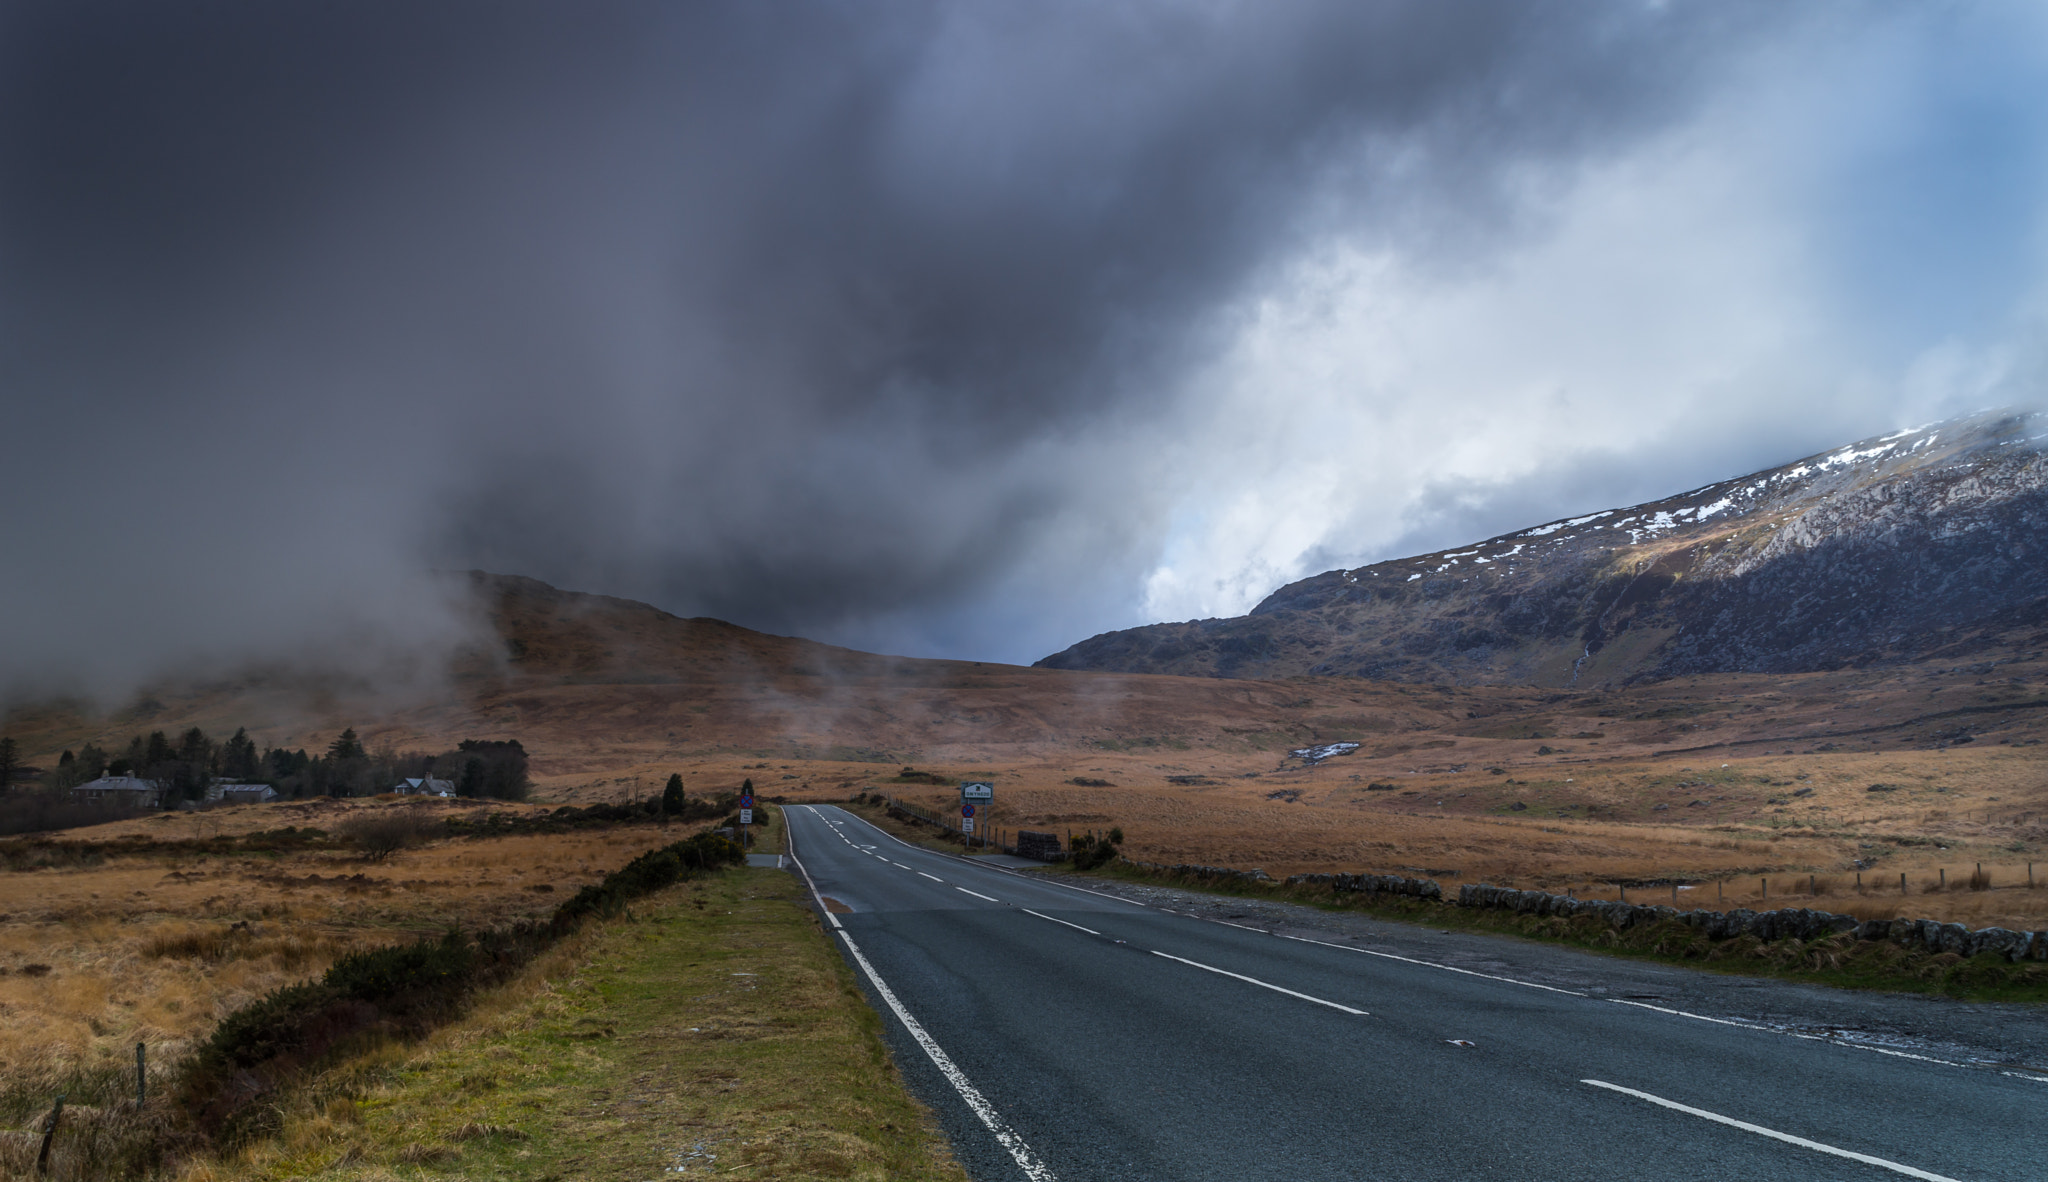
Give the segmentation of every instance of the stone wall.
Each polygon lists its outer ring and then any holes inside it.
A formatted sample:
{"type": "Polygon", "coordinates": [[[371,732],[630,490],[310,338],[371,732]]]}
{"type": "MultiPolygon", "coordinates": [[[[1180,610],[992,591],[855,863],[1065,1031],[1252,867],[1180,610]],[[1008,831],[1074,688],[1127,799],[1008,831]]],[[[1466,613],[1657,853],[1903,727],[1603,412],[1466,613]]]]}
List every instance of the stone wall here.
{"type": "Polygon", "coordinates": [[[1169,874],[1208,881],[1231,881],[1271,885],[1275,882],[1261,868],[1247,871],[1193,864],[1161,864],[1123,858],[1124,863],[1157,873],[1169,874]]]}
{"type": "Polygon", "coordinates": [[[1284,883],[1289,886],[1327,886],[1336,891],[1347,892],[1390,894],[1425,899],[1442,900],[1442,887],[1433,880],[1412,878],[1396,875],[1361,874],[1305,874],[1289,876],[1284,883]]]}
{"type": "Polygon", "coordinates": [[[1669,920],[1680,922],[1716,940],[1751,935],[1765,941],[1792,939],[1808,940],[1852,932],[1861,940],[1887,940],[1904,947],[1932,953],[1951,952],[1968,957],[1984,952],[1995,952],[2011,960],[2048,960],[2048,931],[2020,932],[1996,927],[1973,930],[1958,924],[1924,920],[1858,920],[1854,917],[1810,909],[1786,909],[1758,912],[1747,909],[1682,911],[1668,906],[1647,906],[1601,900],[1580,900],[1564,895],[1470,883],[1460,889],[1457,905],[1541,916],[1595,916],[1617,930],[1669,920]]]}

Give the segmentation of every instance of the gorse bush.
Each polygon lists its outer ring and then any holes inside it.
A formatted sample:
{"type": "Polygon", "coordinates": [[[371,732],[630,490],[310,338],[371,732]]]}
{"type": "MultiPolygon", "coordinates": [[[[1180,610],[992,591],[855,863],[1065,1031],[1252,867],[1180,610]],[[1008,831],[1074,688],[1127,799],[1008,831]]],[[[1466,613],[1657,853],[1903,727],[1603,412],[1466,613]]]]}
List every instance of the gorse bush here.
{"type": "Polygon", "coordinates": [[[422,808],[413,807],[360,813],[341,822],[336,828],[337,836],[359,850],[369,861],[382,861],[398,851],[420,845],[447,832],[445,825],[422,808]]]}

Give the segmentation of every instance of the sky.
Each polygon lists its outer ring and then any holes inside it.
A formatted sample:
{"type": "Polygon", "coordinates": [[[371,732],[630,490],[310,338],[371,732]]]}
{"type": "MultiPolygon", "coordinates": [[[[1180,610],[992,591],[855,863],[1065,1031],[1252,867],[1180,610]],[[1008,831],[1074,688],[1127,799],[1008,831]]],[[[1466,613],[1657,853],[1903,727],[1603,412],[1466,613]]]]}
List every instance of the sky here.
{"type": "Polygon", "coordinates": [[[386,672],[430,664],[473,625],[431,571],[482,568],[880,652],[1027,662],[1101,631],[1161,620],[1240,614],[1285,581],[1655,497],[1952,413],[2040,401],[2048,291],[2048,10],[2029,3],[1485,3],[1468,0],[653,3],[57,3],[0,8],[0,694],[124,693],[154,678],[223,675],[254,665],[386,672]]]}

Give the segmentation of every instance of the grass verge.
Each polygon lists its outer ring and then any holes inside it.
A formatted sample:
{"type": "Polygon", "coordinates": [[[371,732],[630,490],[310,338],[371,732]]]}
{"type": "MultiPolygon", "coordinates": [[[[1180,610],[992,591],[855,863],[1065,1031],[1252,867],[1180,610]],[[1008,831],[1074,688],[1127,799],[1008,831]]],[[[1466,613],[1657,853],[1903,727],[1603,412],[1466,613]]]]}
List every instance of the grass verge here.
{"type": "Polygon", "coordinates": [[[633,904],[626,916],[588,927],[548,952],[506,986],[480,997],[470,1015],[410,1050],[387,1046],[334,1068],[299,1092],[276,1139],[250,1147],[214,1172],[217,1179],[327,1179],[460,1178],[547,1179],[681,1177],[965,1180],[935,1122],[902,1086],[883,1043],[881,1024],[805,903],[801,883],[784,871],[738,868],[672,887],[633,904]]]}
{"type": "Polygon", "coordinates": [[[1118,863],[1085,874],[1224,896],[1273,899],[1445,929],[1472,931],[1538,940],[1609,954],[1734,974],[1776,978],[1848,988],[1933,994],[1967,1000],[2048,1003],[2048,962],[2011,962],[1989,952],[1972,958],[1912,951],[1886,941],[1862,941],[1850,933],[1813,940],[1762,941],[1751,935],[1717,942],[1674,920],[1618,931],[1596,918],[1526,916],[1493,909],[1468,909],[1450,903],[1336,892],[1327,888],[1196,881],[1118,863]]]}

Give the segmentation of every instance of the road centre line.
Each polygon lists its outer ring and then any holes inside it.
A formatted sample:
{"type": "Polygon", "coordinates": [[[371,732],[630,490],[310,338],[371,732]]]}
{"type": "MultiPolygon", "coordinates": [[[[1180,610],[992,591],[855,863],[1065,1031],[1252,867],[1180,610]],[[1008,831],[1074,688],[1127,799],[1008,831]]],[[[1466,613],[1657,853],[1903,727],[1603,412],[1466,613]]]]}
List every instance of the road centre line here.
{"type": "MultiPolygon", "coordinates": [[[[1974,1065],[1902,1051],[1727,1019],[1711,1017],[1619,998],[1597,999],[1706,1022],[1862,1050],[1893,1057],[1970,1070],[1974,1065]]],[[[1567,989],[1389,953],[1276,932],[1266,932],[1282,938],[1519,986],[1578,997],[1593,996],[1583,991],[1567,989]]],[[[1060,882],[1033,878],[1037,882],[1168,914],[1200,919],[1204,917],[1060,882]]],[[[2001,1074],[2037,1083],[2048,1084],[2048,1077],[2004,1069],[2001,1074]]],[[[857,816],[861,823],[908,848],[917,848],[857,816]]],[[[1026,878],[1032,877],[1002,867],[982,866],[984,870],[1026,878]]],[[[1210,921],[1257,932],[1265,931],[1222,920],[1210,921]]],[[[956,855],[942,855],[966,862],[956,855]]]]}
{"type": "Polygon", "coordinates": [[[1091,935],[1102,936],[1100,932],[1063,920],[1025,908],[1019,908],[1025,913],[1084,932],[1091,935]]]}
{"type": "Polygon", "coordinates": [[[1155,950],[1151,950],[1153,955],[1242,981],[1284,994],[1358,1016],[1369,1016],[1368,1012],[1278,986],[1258,979],[1155,950]]]}
{"type": "Polygon", "coordinates": [[[956,887],[956,890],[969,894],[977,898],[992,902],[1000,902],[1000,900],[976,892],[963,887],[956,887]]]}
{"type": "Polygon", "coordinates": [[[1593,1079],[1582,1079],[1581,1083],[1627,1095],[1673,1110],[1811,1150],[1887,1169],[1908,1176],[1933,1182],[1958,1182],[1958,1180],[1873,1156],[1838,1148],[1668,1100],[1645,1092],[1593,1079]]]}
{"type": "Polygon", "coordinates": [[[920,876],[925,877],[935,882],[939,882],[943,884],[944,880],[921,871],[917,872],[920,876]]]}
{"type": "MultiPolygon", "coordinates": [[[[855,815],[855,820],[882,835],[910,849],[949,858],[967,865],[978,865],[972,859],[940,851],[928,850],[915,846],[855,815]]],[[[1151,909],[1151,905],[1069,884],[1039,879],[1042,884],[1085,893],[1143,909],[1151,909]]],[[[1020,877],[1026,877],[1018,872],[1002,867],[979,865],[978,868],[990,872],[1020,877]]]]}
{"type": "Polygon", "coordinates": [[[1582,992],[1554,987],[1401,956],[1394,954],[1336,944],[1304,937],[1276,933],[1282,938],[1413,964],[1420,966],[1553,992],[1583,997],[1588,995],[1582,992]]]}
{"type": "Polygon", "coordinates": [[[907,865],[900,863],[896,863],[891,860],[891,864],[907,870],[913,869],[907,865]]]}

